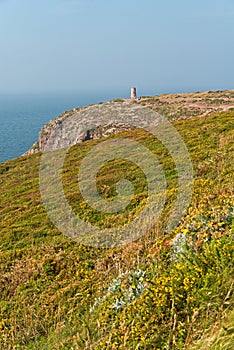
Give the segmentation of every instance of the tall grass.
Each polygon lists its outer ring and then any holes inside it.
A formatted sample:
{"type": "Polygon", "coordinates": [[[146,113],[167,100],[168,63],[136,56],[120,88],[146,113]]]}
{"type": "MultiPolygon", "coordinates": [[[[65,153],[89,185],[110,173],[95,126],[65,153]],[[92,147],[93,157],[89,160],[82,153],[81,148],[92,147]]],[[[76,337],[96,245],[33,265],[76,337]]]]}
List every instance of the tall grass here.
{"type": "MultiPolygon", "coordinates": [[[[177,228],[167,236],[165,232],[167,219],[177,195],[177,176],[174,162],[162,144],[141,130],[130,131],[114,137],[131,137],[147,146],[162,164],[167,181],[166,205],[159,222],[144,237],[128,245],[113,249],[94,249],[77,243],[62,235],[48,218],[40,196],[38,172],[40,161],[40,154],[9,161],[0,165],[1,202],[0,239],[0,294],[0,348],[5,349],[195,349],[211,348],[228,350],[233,343],[233,151],[233,123],[234,111],[175,122],[175,126],[185,141],[191,156],[195,173],[194,191],[191,204],[186,215],[177,228]]],[[[66,197],[77,214],[99,226],[124,225],[143,208],[147,194],[147,185],[143,175],[136,166],[120,160],[111,163],[100,170],[98,181],[99,191],[107,199],[115,198],[115,184],[122,175],[134,183],[135,195],[127,211],[117,216],[98,213],[89,208],[80,195],[77,183],[77,175],[80,161],[97,141],[89,141],[83,144],[72,147],[64,163],[63,180],[66,197]]]]}

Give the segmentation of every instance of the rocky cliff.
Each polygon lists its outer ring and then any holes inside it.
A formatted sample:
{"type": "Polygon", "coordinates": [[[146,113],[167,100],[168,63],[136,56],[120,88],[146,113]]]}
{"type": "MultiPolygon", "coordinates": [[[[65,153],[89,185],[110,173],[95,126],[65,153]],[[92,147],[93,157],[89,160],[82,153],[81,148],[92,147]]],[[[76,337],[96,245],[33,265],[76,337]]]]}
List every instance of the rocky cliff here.
{"type": "Polygon", "coordinates": [[[207,115],[216,112],[220,112],[234,109],[234,90],[226,91],[214,91],[179,94],[167,94],[155,96],[150,96],[142,97],[136,100],[121,99],[80,108],[75,108],[62,114],[44,126],[40,132],[38,141],[24,154],[32,154],[40,151],[50,150],[70,146],[92,139],[97,139],[108,136],[112,134],[128,130],[134,127],[127,124],[127,117],[125,122],[122,121],[118,123],[110,121],[97,125],[95,122],[95,113],[103,113],[103,107],[112,108],[116,103],[130,106],[134,109],[136,105],[150,108],[171,120],[185,119],[201,115],[207,115]],[[93,125],[90,121],[91,113],[93,118],[93,125]],[[81,115],[83,121],[81,124],[81,115]],[[50,139],[50,145],[47,144],[50,139]]]}

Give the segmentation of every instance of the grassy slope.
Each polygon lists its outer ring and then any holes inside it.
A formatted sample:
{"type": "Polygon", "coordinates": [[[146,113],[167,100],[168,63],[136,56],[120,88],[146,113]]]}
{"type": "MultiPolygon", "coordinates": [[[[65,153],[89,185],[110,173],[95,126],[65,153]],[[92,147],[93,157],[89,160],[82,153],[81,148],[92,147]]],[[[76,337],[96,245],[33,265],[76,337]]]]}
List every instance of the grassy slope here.
{"type": "MultiPolygon", "coordinates": [[[[191,205],[185,218],[173,233],[158,240],[164,230],[168,214],[176,196],[176,174],[173,162],[164,147],[150,136],[139,130],[126,133],[125,137],[132,137],[146,145],[161,161],[168,181],[167,205],[158,224],[144,237],[138,241],[122,248],[106,250],[89,248],[76,243],[61,234],[48,219],[40,197],[38,175],[40,154],[9,161],[0,165],[1,202],[0,227],[1,231],[0,280],[1,295],[0,308],[0,344],[3,349],[163,349],[203,348],[198,339],[209,343],[211,349],[231,349],[233,340],[232,314],[233,300],[232,292],[233,260],[233,244],[231,232],[233,203],[233,123],[234,111],[224,113],[174,122],[174,124],[185,141],[190,153],[195,173],[194,191],[191,205]],[[170,239],[178,233],[187,234],[194,248],[187,248],[186,254],[175,261],[171,261],[170,239]],[[146,275],[140,278],[147,286],[143,294],[119,311],[111,307],[117,300],[126,299],[126,293],[134,293],[139,281],[133,272],[137,270],[146,271],[146,275]],[[127,271],[131,277],[122,277],[120,287],[107,295],[107,289],[120,274],[127,271]],[[91,314],[89,310],[99,296],[99,303],[91,314]]],[[[128,221],[128,213],[114,217],[101,215],[90,210],[79,195],[76,181],[79,161],[95,143],[91,141],[72,148],[66,161],[63,177],[67,197],[76,212],[83,218],[88,218],[100,226],[111,225],[114,221],[123,224],[128,221]]],[[[123,162],[114,162],[108,168],[103,168],[99,175],[100,190],[108,199],[115,195],[114,184],[119,178],[120,171],[134,183],[136,189],[134,199],[129,209],[133,215],[143,206],[147,192],[144,179],[138,169],[123,162]]]]}
{"type": "Polygon", "coordinates": [[[199,92],[193,93],[171,94],[167,94],[156,96],[142,97],[138,103],[142,105],[147,106],[154,109],[158,112],[165,116],[169,119],[173,120],[184,119],[191,117],[203,115],[207,115],[215,112],[219,112],[226,111],[234,109],[234,93],[233,89],[228,91],[217,91],[199,92]]]}

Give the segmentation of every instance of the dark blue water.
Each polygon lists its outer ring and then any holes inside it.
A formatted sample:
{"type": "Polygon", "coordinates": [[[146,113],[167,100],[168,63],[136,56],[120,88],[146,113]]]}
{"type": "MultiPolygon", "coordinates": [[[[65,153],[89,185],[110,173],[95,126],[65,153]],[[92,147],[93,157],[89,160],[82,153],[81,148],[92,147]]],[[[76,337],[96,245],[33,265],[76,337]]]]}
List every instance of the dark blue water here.
{"type": "Polygon", "coordinates": [[[20,156],[30,148],[34,142],[38,140],[38,134],[43,125],[64,112],[73,108],[109,100],[121,96],[116,93],[111,93],[81,94],[77,93],[65,94],[53,94],[4,94],[0,95],[0,162],[2,162],[20,156]]]}

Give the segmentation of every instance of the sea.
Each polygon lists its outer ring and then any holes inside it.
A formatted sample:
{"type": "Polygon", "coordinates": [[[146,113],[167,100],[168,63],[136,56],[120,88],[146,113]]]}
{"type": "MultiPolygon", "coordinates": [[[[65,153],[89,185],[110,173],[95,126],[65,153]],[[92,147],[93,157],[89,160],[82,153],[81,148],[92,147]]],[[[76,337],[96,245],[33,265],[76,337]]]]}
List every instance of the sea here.
{"type": "Polygon", "coordinates": [[[115,92],[83,93],[63,93],[21,93],[15,94],[11,93],[0,94],[0,162],[4,162],[10,159],[17,158],[28,150],[38,139],[39,132],[44,125],[64,112],[71,109],[109,100],[121,97],[121,92],[117,93],[115,92]]]}

